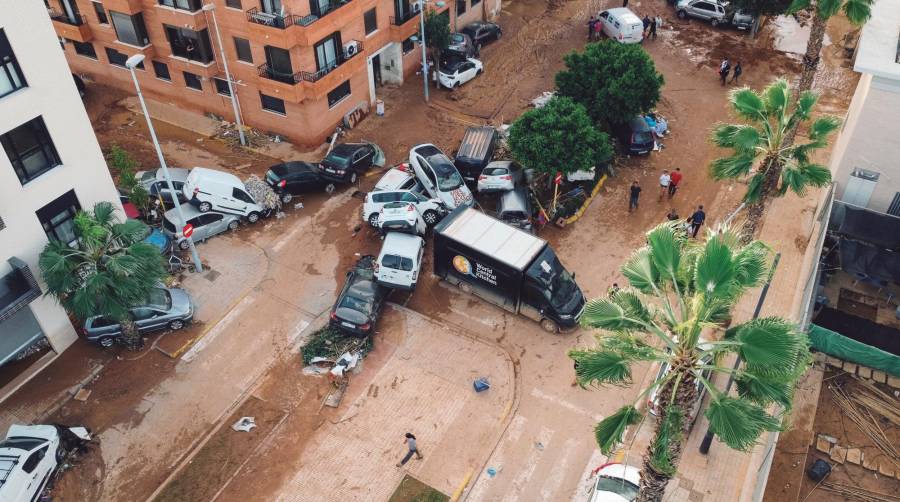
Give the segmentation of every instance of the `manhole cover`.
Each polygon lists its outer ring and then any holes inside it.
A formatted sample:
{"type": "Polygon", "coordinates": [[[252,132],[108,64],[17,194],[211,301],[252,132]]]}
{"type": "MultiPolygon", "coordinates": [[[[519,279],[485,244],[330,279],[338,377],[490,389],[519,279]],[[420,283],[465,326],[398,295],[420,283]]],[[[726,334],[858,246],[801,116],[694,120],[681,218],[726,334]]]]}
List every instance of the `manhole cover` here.
{"type": "Polygon", "coordinates": [[[209,269],[209,270],[204,276],[204,278],[211,282],[215,281],[221,274],[221,273],[215,270],[211,269],[209,269]]]}

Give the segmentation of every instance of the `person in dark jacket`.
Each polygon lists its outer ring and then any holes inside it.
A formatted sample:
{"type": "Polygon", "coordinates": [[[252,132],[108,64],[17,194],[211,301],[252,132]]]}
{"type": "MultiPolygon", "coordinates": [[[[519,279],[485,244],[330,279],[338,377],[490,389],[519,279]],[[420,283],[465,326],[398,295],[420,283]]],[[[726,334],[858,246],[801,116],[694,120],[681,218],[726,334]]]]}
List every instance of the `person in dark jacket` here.
{"type": "Polygon", "coordinates": [[[648,15],[645,15],[642,20],[643,26],[643,30],[642,35],[646,37],[647,34],[649,29],[652,22],[648,15]]]}
{"type": "Polygon", "coordinates": [[[704,221],[705,223],[706,215],[701,204],[696,211],[689,217],[687,221],[690,225],[690,229],[692,238],[696,238],[698,232],[704,221]]]}
{"type": "Polygon", "coordinates": [[[589,20],[587,24],[588,30],[588,39],[589,41],[593,40],[595,30],[595,26],[597,22],[596,18],[592,15],[589,20]]]}
{"type": "Polygon", "coordinates": [[[729,60],[726,56],[720,65],[719,70],[719,74],[722,86],[726,85],[727,78],[731,68],[731,65],[729,60]]]}
{"type": "Polygon", "coordinates": [[[737,83],[739,77],[742,73],[742,69],[741,62],[737,61],[733,69],[733,75],[730,81],[730,83],[732,82],[737,83]]]}

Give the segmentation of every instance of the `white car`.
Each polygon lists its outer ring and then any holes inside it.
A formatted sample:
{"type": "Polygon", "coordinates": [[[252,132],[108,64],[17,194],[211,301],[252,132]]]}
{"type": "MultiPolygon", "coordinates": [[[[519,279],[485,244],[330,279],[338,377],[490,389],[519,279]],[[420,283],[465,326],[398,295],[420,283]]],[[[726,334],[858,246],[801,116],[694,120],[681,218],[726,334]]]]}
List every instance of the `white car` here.
{"type": "Polygon", "coordinates": [[[362,212],[363,220],[367,222],[372,226],[377,226],[379,215],[385,204],[400,202],[413,204],[428,226],[434,226],[446,213],[443,203],[439,199],[431,198],[412,190],[385,190],[369,192],[366,196],[362,212]]]}
{"type": "Polygon", "coordinates": [[[65,429],[50,425],[11,425],[4,440],[0,442],[0,500],[13,502],[37,501],[60,462],[66,457],[66,449],[61,443],[61,433],[67,434],[71,431],[77,439],[89,440],[87,429],[79,428],[65,429]]]}
{"type": "Polygon", "coordinates": [[[410,152],[410,162],[417,178],[431,197],[441,200],[449,211],[461,205],[469,205],[474,203],[473,195],[465,184],[464,180],[450,159],[433,144],[421,144],[413,147],[410,152]]]}
{"type": "Polygon", "coordinates": [[[379,214],[378,212],[377,227],[383,232],[402,232],[414,235],[424,236],[428,227],[414,204],[405,202],[392,202],[383,205],[379,214]]]}
{"type": "Polygon", "coordinates": [[[598,15],[598,19],[601,24],[602,31],[606,36],[623,44],[636,43],[640,43],[643,39],[643,24],[642,19],[625,7],[620,7],[602,11],[598,15]]]}
{"type": "Polygon", "coordinates": [[[376,184],[372,191],[399,190],[411,190],[422,191],[417,189],[422,187],[416,178],[411,167],[406,163],[401,163],[387,171],[376,184]]]}
{"type": "Polygon", "coordinates": [[[385,237],[382,247],[374,267],[374,273],[377,283],[390,288],[411,290],[416,286],[423,255],[425,242],[421,237],[397,232],[389,232],[385,237]]]}
{"type": "Polygon", "coordinates": [[[477,181],[477,191],[480,193],[513,190],[522,178],[522,170],[512,161],[505,160],[503,161],[491,161],[483,170],[477,181]]]}
{"type": "Polygon", "coordinates": [[[620,463],[608,463],[595,470],[597,478],[593,484],[590,502],[633,502],[637,497],[639,492],[640,478],[640,473],[639,469],[620,463]]]}
{"type": "Polygon", "coordinates": [[[452,61],[440,68],[439,75],[440,84],[446,88],[455,88],[471,80],[483,72],[483,65],[481,61],[473,58],[468,58],[465,60],[460,60],[452,61]]]}

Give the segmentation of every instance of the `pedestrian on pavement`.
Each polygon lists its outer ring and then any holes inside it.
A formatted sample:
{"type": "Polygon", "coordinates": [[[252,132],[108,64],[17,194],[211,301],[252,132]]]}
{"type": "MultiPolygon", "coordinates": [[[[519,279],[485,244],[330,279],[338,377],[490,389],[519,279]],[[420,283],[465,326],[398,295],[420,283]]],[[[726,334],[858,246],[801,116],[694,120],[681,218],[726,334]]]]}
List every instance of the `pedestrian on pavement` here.
{"type": "Polygon", "coordinates": [[[630,188],[629,209],[629,213],[638,208],[639,202],[639,198],[641,190],[642,190],[637,181],[633,181],[633,182],[630,188]]]}
{"type": "Polygon", "coordinates": [[[675,208],[672,208],[666,216],[668,221],[676,221],[680,219],[680,217],[675,208]]]}
{"type": "Polygon", "coordinates": [[[642,20],[643,28],[642,35],[646,37],[647,34],[650,26],[652,22],[649,16],[650,15],[645,15],[642,20]]]}
{"type": "Polygon", "coordinates": [[[413,434],[406,432],[404,442],[405,442],[408,448],[408,452],[403,458],[400,463],[396,464],[396,467],[400,467],[409,461],[414,453],[419,460],[423,458],[417,447],[416,438],[413,434]]]}
{"type": "Polygon", "coordinates": [[[658,24],[662,22],[658,15],[650,20],[650,24],[649,33],[651,39],[655,40],[657,37],[657,29],[659,28],[658,24]]]}
{"type": "Polygon", "coordinates": [[[595,16],[592,15],[589,20],[587,24],[588,30],[588,40],[591,41],[593,40],[595,28],[595,25],[597,21],[595,17],[595,16]]]}
{"type": "Polygon", "coordinates": [[[658,201],[661,201],[664,195],[668,192],[671,181],[671,178],[667,170],[663,170],[659,180],[660,189],[659,194],[658,201]]]}
{"type": "Polygon", "coordinates": [[[703,209],[703,205],[699,205],[697,210],[689,217],[687,221],[690,225],[691,236],[695,239],[700,228],[705,221],[706,217],[706,214],[703,209]]]}
{"type": "Polygon", "coordinates": [[[609,297],[613,297],[620,291],[620,287],[617,283],[613,283],[611,287],[610,287],[608,291],[608,295],[609,297]]]}
{"type": "Polygon", "coordinates": [[[625,8],[627,7],[628,3],[629,0],[623,0],[623,4],[622,7],[625,8]]]}
{"type": "Polygon", "coordinates": [[[575,387],[578,383],[578,379],[577,372],[579,365],[577,361],[574,361],[574,366],[575,374],[571,383],[571,386],[575,387]]]}
{"type": "Polygon", "coordinates": [[[670,181],[668,189],[668,195],[671,199],[675,194],[678,188],[679,183],[682,179],[682,175],[680,171],[680,168],[676,168],[670,175],[670,181]]]}
{"type": "Polygon", "coordinates": [[[742,73],[742,69],[741,62],[737,61],[734,67],[733,71],[733,75],[730,81],[730,83],[732,82],[737,83],[739,77],[742,73]]]}
{"type": "Polygon", "coordinates": [[[598,41],[601,39],[602,25],[601,20],[598,18],[595,22],[594,26],[594,30],[593,34],[594,40],[598,41]]]}
{"type": "Polygon", "coordinates": [[[730,71],[731,67],[729,59],[726,56],[720,65],[719,70],[719,74],[722,86],[725,86],[727,78],[730,71]]]}

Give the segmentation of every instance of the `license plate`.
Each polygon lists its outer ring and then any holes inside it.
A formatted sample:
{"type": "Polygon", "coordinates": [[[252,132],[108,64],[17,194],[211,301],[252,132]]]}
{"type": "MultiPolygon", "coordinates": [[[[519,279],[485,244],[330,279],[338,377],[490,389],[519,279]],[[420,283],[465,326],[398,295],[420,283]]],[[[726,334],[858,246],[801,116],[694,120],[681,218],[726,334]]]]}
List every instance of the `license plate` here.
{"type": "Polygon", "coordinates": [[[356,325],[346,322],[341,322],[341,325],[345,327],[352,328],[356,328],[356,325]]]}
{"type": "Polygon", "coordinates": [[[329,173],[335,173],[335,170],[334,169],[326,168],[325,171],[329,173]]]}

